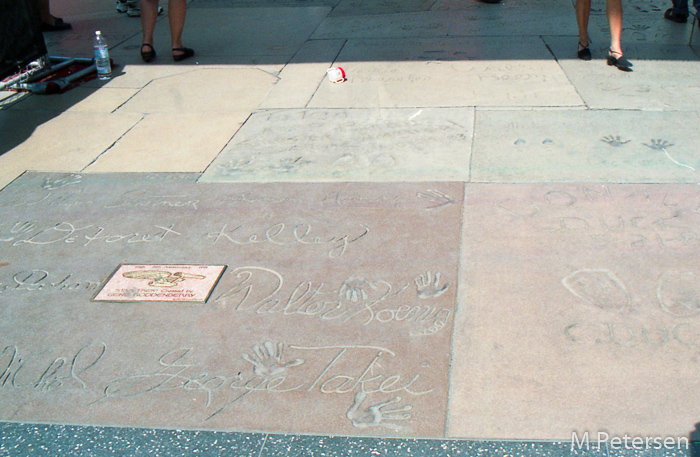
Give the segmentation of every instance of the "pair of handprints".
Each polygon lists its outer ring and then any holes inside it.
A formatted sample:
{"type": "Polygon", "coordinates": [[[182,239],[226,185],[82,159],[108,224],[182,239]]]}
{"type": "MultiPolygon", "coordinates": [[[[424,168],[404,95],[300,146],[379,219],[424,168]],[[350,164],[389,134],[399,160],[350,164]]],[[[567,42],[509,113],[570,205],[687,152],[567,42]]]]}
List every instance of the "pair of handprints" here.
{"type": "MultiPolygon", "coordinates": [[[[411,414],[407,412],[412,409],[412,405],[406,405],[396,408],[391,407],[401,401],[401,397],[396,397],[383,402],[372,404],[366,408],[363,406],[368,398],[368,393],[361,391],[355,394],[354,402],[347,412],[346,416],[351,421],[352,425],[358,428],[366,428],[379,427],[397,431],[403,430],[405,427],[392,422],[410,419],[411,414]]],[[[261,376],[270,378],[286,374],[289,369],[306,363],[303,359],[296,359],[285,362],[283,355],[284,349],[284,344],[280,342],[276,344],[268,341],[262,344],[257,344],[253,346],[252,354],[243,354],[242,358],[253,365],[255,374],[261,376]]]]}

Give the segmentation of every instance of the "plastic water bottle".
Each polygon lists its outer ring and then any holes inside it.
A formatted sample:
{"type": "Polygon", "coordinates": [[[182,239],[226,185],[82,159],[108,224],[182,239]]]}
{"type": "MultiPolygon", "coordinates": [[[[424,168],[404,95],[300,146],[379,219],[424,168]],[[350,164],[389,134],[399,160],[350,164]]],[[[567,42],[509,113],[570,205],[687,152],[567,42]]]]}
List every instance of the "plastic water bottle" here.
{"type": "Polygon", "coordinates": [[[94,55],[98,78],[104,80],[111,79],[111,66],[107,42],[101,34],[101,31],[95,31],[94,48],[94,55]]]}

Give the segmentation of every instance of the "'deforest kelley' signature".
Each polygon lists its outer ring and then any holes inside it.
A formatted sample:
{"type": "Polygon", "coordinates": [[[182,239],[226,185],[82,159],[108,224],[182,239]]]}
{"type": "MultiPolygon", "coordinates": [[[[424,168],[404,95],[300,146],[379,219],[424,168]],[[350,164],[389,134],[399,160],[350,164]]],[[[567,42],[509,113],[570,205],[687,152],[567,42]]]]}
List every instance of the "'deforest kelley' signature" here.
{"type": "Polygon", "coordinates": [[[279,394],[295,391],[305,391],[309,393],[365,395],[375,393],[416,396],[426,394],[434,390],[421,379],[421,375],[381,374],[381,358],[397,356],[391,350],[376,346],[330,346],[318,347],[286,346],[298,355],[314,358],[313,369],[306,359],[298,358],[287,360],[284,354],[284,343],[267,342],[253,346],[251,354],[244,354],[240,357],[249,364],[244,371],[234,370],[234,374],[213,374],[201,368],[195,359],[193,348],[180,348],[167,352],[157,359],[158,368],[154,371],[119,378],[107,383],[100,398],[90,404],[118,399],[133,398],[169,391],[180,391],[204,397],[205,421],[214,418],[254,393],[279,394]]]}

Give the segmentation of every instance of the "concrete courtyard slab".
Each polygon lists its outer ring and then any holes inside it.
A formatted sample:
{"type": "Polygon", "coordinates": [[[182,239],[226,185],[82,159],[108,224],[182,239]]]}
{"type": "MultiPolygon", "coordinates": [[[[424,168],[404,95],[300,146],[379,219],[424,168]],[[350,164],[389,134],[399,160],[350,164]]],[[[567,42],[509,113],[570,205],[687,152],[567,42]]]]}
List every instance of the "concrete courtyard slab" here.
{"type": "Polygon", "coordinates": [[[305,0],[302,5],[296,0],[265,0],[261,2],[260,0],[198,0],[188,5],[191,8],[241,8],[264,7],[297,7],[318,6],[335,7],[341,0],[305,0]]]}
{"type": "MultiPolygon", "coordinates": [[[[329,7],[307,7],[299,8],[271,7],[269,8],[192,8],[187,15],[187,30],[197,30],[196,34],[183,31],[183,41],[187,47],[195,48],[195,58],[185,63],[191,65],[195,62],[202,64],[232,64],[260,62],[265,63],[279,62],[286,63],[302,46],[330,11],[329,7]]],[[[154,45],[158,53],[157,60],[173,61],[170,55],[170,33],[166,23],[161,23],[156,29],[154,45]]],[[[141,36],[136,36],[124,42],[125,47],[136,47],[136,56],[141,42],[141,36]]]]}
{"type": "Polygon", "coordinates": [[[698,138],[694,136],[698,113],[667,112],[560,110],[555,113],[546,110],[520,111],[500,111],[478,110],[476,116],[476,131],[472,161],[472,180],[478,182],[625,182],[633,183],[680,182],[692,183],[699,181],[700,163],[696,154],[698,138]]]}
{"type": "Polygon", "coordinates": [[[447,36],[449,32],[450,18],[449,12],[443,11],[428,11],[430,12],[412,13],[380,14],[367,16],[329,17],[324,20],[312,36],[313,39],[349,38],[377,38],[436,37],[447,36]]]}
{"type": "Polygon", "coordinates": [[[26,98],[12,105],[10,110],[31,111],[51,111],[62,112],[66,111],[77,112],[86,112],[108,114],[116,110],[136,93],[136,89],[128,88],[108,88],[102,89],[95,87],[76,87],[63,94],[32,96],[26,98]]]}
{"type": "MultiPolygon", "coordinates": [[[[530,8],[524,7],[520,9],[506,8],[480,9],[476,15],[472,10],[459,10],[451,11],[451,23],[449,36],[513,36],[522,37],[526,36],[535,37],[551,34],[556,35],[577,35],[576,21],[573,9],[569,10],[571,14],[546,14],[544,8],[530,8]],[[563,20],[562,16],[569,20],[563,20]]],[[[522,58],[533,58],[529,53],[523,52],[522,58]]]]}
{"type": "Polygon", "coordinates": [[[437,0],[431,9],[434,10],[472,10],[477,14],[481,14],[482,11],[493,10],[499,11],[502,10],[508,11],[513,9],[518,10],[554,10],[561,14],[565,14],[565,11],[573,11],[573,0],[526,0],[515,2],[502,2],[497,4],[493,4],[476,1],[452,0],[437,0]]]}
{"type": "Polygon", "coordinates": [[[0,248],[3,351],[3,420],[226,430],[268,430],[374,436],[445,436],[449,351],[457,281],[457,265],[463,184],[459,183],[379,184],[283,184],[217,185],[196,184],[191,174],[27,174],[2,190],[0,248]],[[120,264],[183,265],[224,265],[228,267],[206,303],[92,301],[120,264]]]}
{"type": "Polygon", "coordinates": [[[593,61],[587,62],[577,59],[575,41],[558,37],[544,37],[562,68],[589,108],[599,110],[649,110],[698,111],[698,106],[695,100],[700,94],[700,86],[694,76],[700,68],[700,60],[695,52],[686,45],[650,43],[635,43],[625,46],[625,52],[633,64],[633,72],[628,73],[615,71],[606,64],[607,47],[603,46],[592,47],[593,61]]]}
{"type": "Polygon", "coordinates": [[[213,117],[208,114],[167,114],[157,113],[147,115],[84,170],[88,172],[107,172],[111,171],[132,172],[203,172],[227,143],[246,119],[246,114],[220,114],[213,117]]]}
{"type": "Polygon", "coordinates": [[[473,123],[473,109],[427,109],[342,110],[284,110],[255,113],[246,123],[202,176],[200,182],[237,182],[370,181],[467,181],[469,177],[469,161],[473,123]]]}
{"type": "Polygon", "coordinates": [[[76,112],[64,113],[57,117],[55,113],[38,111],[5,110],[0,112],[0,129],[4,139],[12,148],[2,155],[3,165],[0,169],[0,183],[3,187],[27,170],[78,172],[86,167],[140,120],[141,116],[132,114],[97,116],[90,112],[76,112]]]}
{"type": "Polygon", "coordinates": [[[448,434],[454,437],[489,437],[529,439],[570,439],[573,433],[606,431],[610,436],[660,436],[687,437],[697,420],[700,325],[698,241],[697,185],[641,185],[579,184],[488,185],[467,184],[465,203],[459,307],[455,323],[448,434]]]}
{"type": "Polygon", "coordinates": [[[435,4],[436,0],[405,0],[401,1],[391,0],[379,0],[375,1],[367,0],[341,0],[333,9],[329,16],[363,16],[381,14],[427,11],[435,4]]]}
{"type": "Polygon", "coordinates": [[[150,83],[118,109],[118,113],[203,113],[232,114],[252,111],[265,97],[277,80],[276,77],[258,69],[248,68],[203,68],[191,67],[190,71],[155,80],[150,83]]]}
{"type": "Polygon", "coordinates": [[[142,31],[139,18],[129,18],[124,15],[119,15],[111,2],[102,5],[103,11],[85,16],[77,16],[70,21],[73,30],[57,32],[48,32],[43,35],[51,56],[87,58],[93,58],[93,42],[96,29],[100,31],[110,47],[115,47],[142,31]]]}
{"type": "Polygon", "coordinates": [[[345,69],[348,81],[340,85],[324,81],[308,107],[321,108],[427,107],[488,106],[583,106],[581,98],[539,37],[523,38],[516,43],[507,38],[473,37],[467,38],[379,40],[349,40],[337,60],[337,64],[345,69]],[[528,60],[519,59],[526,51],[528,60]]]}
{"type": "Polygon", "coordinates": [[[277,75],[279,79],[265,99],[260,103],[259,108],[263,109],[278,108],[305,108],[315,93],[323,79],[327,77],[327,69],[330,68],[345,42],[341,40],[314,40],[307,42],[287,65],[277,75]]]}

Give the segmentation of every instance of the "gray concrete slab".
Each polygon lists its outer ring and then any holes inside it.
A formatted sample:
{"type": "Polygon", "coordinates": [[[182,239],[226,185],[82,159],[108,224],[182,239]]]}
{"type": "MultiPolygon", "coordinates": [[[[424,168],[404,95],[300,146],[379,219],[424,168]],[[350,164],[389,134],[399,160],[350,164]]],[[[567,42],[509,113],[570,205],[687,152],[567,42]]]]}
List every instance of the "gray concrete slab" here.
{"type": "Polygon", "coordinates": [[[189,4],[189,8],[229,8],[280,7],[297,7],[320,6],[325,6],[332,7],[338,4],[342,0],[303,0],[303,2],[299,0],[197,0],[189,4]]]}
{"type": "Polygon", "coordinates": [[[378,436],[444,437],[451,324],[455,304],[462,183],[197,185],[192,174],[26,174],[1,191],[0,296],[3,302],[2,399],[4,420],[186,428],[295,431],[378,436]],[[171,265],[224,265],[228,266],[206,303],[162,302],[112,302],[91,300],[121,263],[171,265]]]}
{"type": "Polygon", "coordinates": [[[488,5],[492,8],[484,8],[462,10],[458,9],[450,10],[436,9],[428,12],[416,13],[381,14],[364,17],[330,17],[324,21],[312,37],[316,39],[336,38],[421,37],[462,36],[537,36],[545,34],[570,35],[576,34],[576,22],[574,12],[570,6],[566,8],[569,21],[562,21],[561,15],[543,16],[541,9],[509,9],[488,5]]]}
{"type": "MultiPolygon", "coordinates": [[[[687,46],[690,34],[690,25],[678,24],[663,18],[663,10],[654,14],[642,14],[632,12],[624,15],[622,38],[623,44],[644,43],[674,44],[687,46]]],[[[609,25],[604,14],[591,16],[590,30],[594,43],[599,43],[607,47],[609,40],[609,25]]]]}
{"type": "Polygon", "coordinates": [[[256,113],[246,123],[202,176],[201,182],[231,182],[376,181],[467,181],[473,124],[473,109],[429,109],[342,110],[285,110],[256,113]]]}
{"type": "Polygon", "coordinates": [[[358,16],[380,14],[427,11],[436,3],[436,0],[378,0],[374,1],[368,0],[341,0],[334,8],[329,16],[358,16]]]}
{"type": "MultiPolygon", "coordinates": [[[[526,36],[535,37],[543,35],[577,35],[576,21],[573,9],[567,8],[560,14],[547,14],[540,8],[504,9],[486,9],[478,10],[478,14],[470,10],[463,11],[459,10],[450,12],[451,19],[449,36],[484,36],[501,37],[505,36],[522,37],[526,36]]],[[[531,54],[525,51],[521,58],[534,58],[531,54]]]]}
{"type": "Polygon", "coordinates": [[[346,17],[342,16],[326,18],[312,35],[312,39],[347,38],[369,38],[386,37],[390,38],[403,37],[436,37],[445,36],[449,33],[450,15],[448,11],[431,11],[418,13],[402,13],[353,17],[346,17]]]}
{"type": "MultiPolygon", "coordinates": [[[[193,8],[188,11],[183,41],[187,46],[195,49],[196,54],[195,59],[184,62],[187,66],[194,63],[205,64],[222,64],[285,63],[293,57],[330,11],[330,7],[311,6],[302,8],[296,7],[240,8],[193,8]]],[[[159,23],[156,29],[154,45],[159,55],[156,59],[173,63],[170,54],[170,35],[167,23],[159,23]]],[[[141,38],[137,35],[124,42],[125,47],[135,47],[137,56],[141,38]]]]}
{"type": "MultiPolygon", "coordinates": [[[[100,11],[87,15],[80,15],[72,16],[70,20],[66,17],[66,22],[70,22],[73,28],[69,31],[53,32],[44,32],[44,37],[47,47],[50,51],[50,55],[54,56],[88,58],[93,58],[93,42],[96,29],[100,31],[110,47],[116,47],[136,34],[140,35],[141,25],[139,18],[130,18],[116,12],[113,2],[105,2],[100,11]]],[[[165,27],[162,23],[160,28],[165,27]]]]}
{"type": "Polygon", "coordinates": [[[472,10],[481,13],[490,10],[503,10],[507,11],[514,10],[522,10],[557,11],[557,14],[565,14],[565,11],[573,11],[574,0],[524,0],[515,2],[511,1],[497,3],[495,4],[482,2],[477,0],[437,0],[431,9],[434,10],[472,10]]]}
{"type": "Polygon", "coordinates": [[[563,111],[495,111],[477,110],[476,131],[472,161],[472,180],[479,182],[638,182],[646,183],[665,182],[698,182],[700,167],[696,145],[699,140],[696,136],[697,113],[620,111],[567,110],[563,111]]]}
{"type": "MultiPolygon", "coordinates": [[[[670,7],[669,3],[662,0],[630,0],[624,4],[624,11],[631,13],[640,13],[647,14],[660,21],[663,17],[663,12],[670,7]]],[[[600,14],[605,14],[606,0],[592,0],[592,10],[600,14]]]]}

